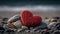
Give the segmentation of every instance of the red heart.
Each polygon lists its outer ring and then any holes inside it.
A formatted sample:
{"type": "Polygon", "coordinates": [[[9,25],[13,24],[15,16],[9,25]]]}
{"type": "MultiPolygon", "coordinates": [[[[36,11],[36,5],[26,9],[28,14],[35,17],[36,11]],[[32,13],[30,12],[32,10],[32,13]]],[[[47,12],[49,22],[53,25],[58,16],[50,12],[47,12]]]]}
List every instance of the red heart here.
{"type": "Polygon", "coordinates": [[[39,16],[34,16],[30,11],[26,10],[22,12],[21,13],[20,15],[22,23],[24,26],[31,27],[38,25],[42,20],[43,19],[39,16]]]}

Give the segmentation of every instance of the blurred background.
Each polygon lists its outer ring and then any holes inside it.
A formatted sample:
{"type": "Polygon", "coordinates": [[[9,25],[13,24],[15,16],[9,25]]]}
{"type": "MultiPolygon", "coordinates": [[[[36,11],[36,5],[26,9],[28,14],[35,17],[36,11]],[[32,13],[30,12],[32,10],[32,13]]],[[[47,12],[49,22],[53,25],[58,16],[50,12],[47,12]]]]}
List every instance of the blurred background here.
{"type": "Polygon", "coordinates": [[[18,14],[22,11],[20,10],[29,10],[34,14],[41,15],[43,17],[47,17],[60,16],[60,1],[58,0],[0,0],[0,16],[4,17],[8,17],[9,18],[16,14],[18,14]]]}

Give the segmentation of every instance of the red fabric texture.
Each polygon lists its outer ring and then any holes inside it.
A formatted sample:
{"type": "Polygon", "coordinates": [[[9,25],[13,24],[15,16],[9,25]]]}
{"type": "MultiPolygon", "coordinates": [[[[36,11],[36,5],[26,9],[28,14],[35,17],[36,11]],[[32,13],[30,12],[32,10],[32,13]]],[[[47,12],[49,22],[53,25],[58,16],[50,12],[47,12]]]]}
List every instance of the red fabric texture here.
{"type": "Polygon", "coordinates": [[[20,15],[22,23],[22,25],[29,27],[33,27],[41,23],[42,19],[40,16],[33,15],[29,10],[25,10],[21,12],[20,15]]]}

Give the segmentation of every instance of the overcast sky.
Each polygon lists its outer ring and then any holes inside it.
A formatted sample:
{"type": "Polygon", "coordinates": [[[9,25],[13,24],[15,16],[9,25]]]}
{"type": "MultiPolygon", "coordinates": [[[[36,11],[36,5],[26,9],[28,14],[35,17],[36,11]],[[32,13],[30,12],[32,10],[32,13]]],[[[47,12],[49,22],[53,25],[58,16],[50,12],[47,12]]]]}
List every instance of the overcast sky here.
{"type": "Polygon", "coordinates": [[[18,6],[14,7],[8,6],[2,6],[0,7],[0,11],[16,11],[14,12],[24,10],[36,11],[55,11],[59,10],[60,12],[60,6],[50,6],[44,5],[46,6],[42,5],[38,5],[34,6],[18,6]]]}
{"type": "Polygon", "coordinates": [[[50,0],[44,1],[46,0],[42,1],[44,0],[0,0],[0,11],[19,11],[24,10],[28,9],[26,10],[37,11],[50,11],[48,10],[53,11],[59,10],[60,12],[60,2],[58,0],[54,1],[56,0],[50,0]]]}
{"type": "Polygon", "coordinates": [[[13,6],[19,6],[30,5],[59,5],[60,4],[60,0],[0,0],[0,5],[4,5],[13,6]]]}

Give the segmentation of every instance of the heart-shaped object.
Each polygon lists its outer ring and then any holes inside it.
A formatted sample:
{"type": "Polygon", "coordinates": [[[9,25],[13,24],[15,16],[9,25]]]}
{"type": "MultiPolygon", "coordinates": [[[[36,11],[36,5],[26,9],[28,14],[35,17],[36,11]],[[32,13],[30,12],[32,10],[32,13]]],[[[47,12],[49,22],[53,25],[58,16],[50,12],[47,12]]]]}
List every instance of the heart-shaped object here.
{"type": "Polygon", "coordinates": [[[20,14],[21,19],[22,23],[22,25],[29,27],[33,27],[41,23],[42,19],[40,16],[34,16],[30,11],[26,10],[24,12],[23,10],[20,14]]]}

